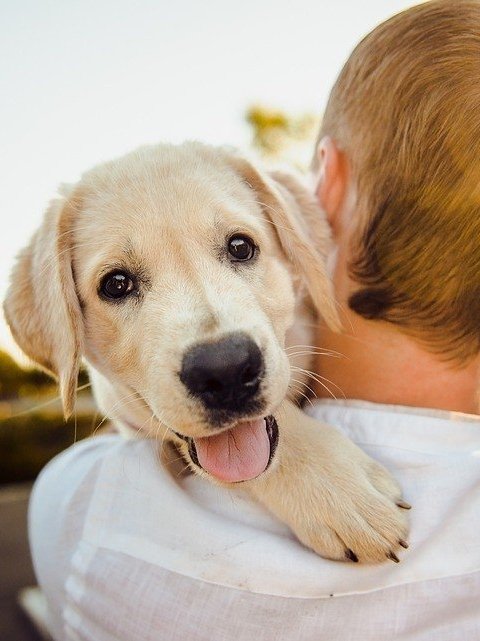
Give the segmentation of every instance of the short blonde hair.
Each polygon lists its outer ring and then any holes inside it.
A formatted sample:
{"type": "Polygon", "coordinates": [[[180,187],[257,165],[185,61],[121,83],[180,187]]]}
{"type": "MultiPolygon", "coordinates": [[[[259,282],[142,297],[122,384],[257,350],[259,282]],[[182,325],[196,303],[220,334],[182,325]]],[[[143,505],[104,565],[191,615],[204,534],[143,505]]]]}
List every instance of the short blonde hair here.
{"type": "Polygon", "coordinates": [[[395,323],[435,352],[462,362],[480,351],[480,0],[433,0],[400,13],[378,27],[359,43],[346,63],[332,91],[319,136],[330,135],[349,158],[358,193],[359,227],[355,236],[350,274],[361,286],[349,299],[350,308],[364,317],[395,323]]]}

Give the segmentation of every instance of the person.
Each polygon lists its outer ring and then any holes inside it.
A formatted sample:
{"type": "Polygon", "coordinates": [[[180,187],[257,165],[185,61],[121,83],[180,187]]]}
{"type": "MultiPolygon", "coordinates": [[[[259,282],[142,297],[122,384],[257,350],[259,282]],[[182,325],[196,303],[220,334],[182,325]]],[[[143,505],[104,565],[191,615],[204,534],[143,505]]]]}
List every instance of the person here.
{"type": "MultiPolygon", "coordinates": [[[[480,3],[475,0],[432,0],[396,15],[369,34],[352,53],[334,87],[324,117],[312,169],[313,188],[331,223],[334,247],[330,267],[345,329],[340,335],[319,327],[318,345],[345,355],[336,359],[320,354],[316,363],[322,384],[328,379],[343,391],[345,400],[321,398],[307,411],[340,429],[396,475],[412,505],[410,549],[402,555],[401,563],[366,566],[324,560],[298,544],[284,527],[237,490],[220,489],[195,476],[183,476],[174,459],[159,464],[154,441],[124,441],[112,434],[79,443],[48,465],[34,487],[30,511],[31,548],[37,575],[47,600],[52,634],[56,640],[127,641],[176,640],[207,641],[314,641],[454,640],[480,638],[480,549],[477,532],[480,522],[480,420],[478,410],[480,271],[480,3]]],[[[328,394],[319,383],[318,397],[328,394]]]]}

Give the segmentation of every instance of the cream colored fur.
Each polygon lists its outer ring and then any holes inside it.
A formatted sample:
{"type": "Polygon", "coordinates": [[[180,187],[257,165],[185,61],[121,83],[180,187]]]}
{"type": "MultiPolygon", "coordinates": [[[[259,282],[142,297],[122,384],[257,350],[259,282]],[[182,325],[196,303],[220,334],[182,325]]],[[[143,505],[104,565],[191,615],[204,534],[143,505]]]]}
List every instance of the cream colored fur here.
{"type": "MultiPolygon", "coordinates": [[[[242,485],[258,500],[289,525],[301,541],[323,556],[344,560],[351,549],[362,562],[380,562],[390,555],[407,535],[406,517],[397,504],[402,494],[392,477],[339,432],[308,417],[288,398],[292,371],[285,347],[311,343],[314,315],[305,304],[307,299],[333,329],[340,327],[324,263],[330,237],[326,222],[299,181],[285,174],[261,172],[235,152],[188,142],[178,147],[163,145],[147,147],[89,171],[50,206],[42,226],[18,260],[4,307],[13,335],[29,357],[59,378],[66,415],[73,410],[77,373],[82,357],[87,363],[98,404],[122,433],[173,442],[189,461],[187,446],[173,431],[195,438],[213,433],[200,402],[188,395],[178,375],[184,350],[200,341],[211,340],[233,331],[246,332],[261,348],[267,364],[263,390],[267,405],[263,415],[275,414],[281,432],[273,463],[263,475],[242,485]],[[98,294],[100,276],[113,267],[124,267],[138,274],[142,284],[140,296],[121,303],[105,302],[98,294]],[[261,250],[255,265],[232,267],[222,255],[228,235],[237,232],[249,234],[261,250]]],[[[297,364],[307,366],[309,354],[296,354],[297,364]]]]}

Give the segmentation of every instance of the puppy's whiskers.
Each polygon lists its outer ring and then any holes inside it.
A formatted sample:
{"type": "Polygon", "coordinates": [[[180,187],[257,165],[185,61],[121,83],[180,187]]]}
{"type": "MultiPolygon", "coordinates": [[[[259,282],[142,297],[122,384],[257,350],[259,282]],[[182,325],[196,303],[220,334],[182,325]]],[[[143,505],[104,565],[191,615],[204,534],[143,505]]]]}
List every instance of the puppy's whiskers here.
{"type": "Polygon", "coordinates": [[[305,349],[306,353],[322,355],[336,357],[341,357],[346,358],[346,356],[338,351],[327,349],[320,347],[312,345],[304,345],[298,344],[296,345],[289,346],[285,348],[287,355],[289,355],[290,350],[297,349],[305,349]]]}
{"type": "Polygon", "coordinates": [[[310,370],[302,368],[295,366],[291,366],[292,370],[300,372],[304,374],[315,381],[320,385],[337,401],[337,398],[330,388],[326,385],[323,381],[330,384],[340,392],[344,399],[347,399],[342,389],[336,384],[332,381],[310,370]]]}
{"type": "MultiPolygon", "coordinates": [[[[58,395],[53,398],[49,400],[39,404],[33,406],[26,410],[17,413],[10,416],[9,418],[15,418],[30,414],[35,412],[38,410],[59,402],[61,401],[61,397],[62,396],[58,395]]],[[[87,383],[79,387],[77,387],[75,391],[78,392],[91,387],[91,383],[87,383]]]]}
{"type": "Polygon", "coordinates": [[[291,380],[292,381],[302,386],[303,386],[304,389],[307,389],[314,398],[317,398],[317,396],[315,392],[306,382],[302,380],[296,379],[292,377],[291,380]]]}
{"type": "Polygon", "coordinates": [[[137,401],[142,398],[138,392],[134,392],[124,396],[119,399],[109,408],[107,413],[103,417],[100,422],[95,428],[92,435],[95,435],[96,433],[107,420],[116,418],[113,415],[115,411],[120,405],[127,406],[137,401]]]}
{"type": "Polygon", "coordinates": [[[311,400],[303,391],[300,386],[302,382],[295,379],[291,379],[289,386],[289,388],[293,389],[296,395],[302,396],[312,407],[314,405],[313,404],[311,400]]]}

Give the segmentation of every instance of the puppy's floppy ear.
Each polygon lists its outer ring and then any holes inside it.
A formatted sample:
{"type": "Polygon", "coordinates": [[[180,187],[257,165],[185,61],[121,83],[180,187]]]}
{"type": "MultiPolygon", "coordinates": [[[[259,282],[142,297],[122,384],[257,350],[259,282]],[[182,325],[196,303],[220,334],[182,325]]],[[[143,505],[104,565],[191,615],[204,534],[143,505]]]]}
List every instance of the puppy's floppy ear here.
{"type": "Polygon", "coordinates": [[[80,305],[76,294],[71,262],[71,231],[72,221],[80,205],[78,197],[70,197],[53,200],[45,215],[43,224],[33,237],[29,245],[19,254],[11,276],[11,282],[4,304],[5,317],[15,339],[26,355],[59,380],[64,412],[67,418],[73,410],[82,350],[82,331],[80,305]]]}
{"type": "Polygon", "coordinates": [[[239,156],[232,155],[230,159],[234,167],[241,175],[245,181],[255,192],[266,216],[270,221],[285,254],[295,271],[305,283],[315,307],[331,329],[339,330],[341,326],[335,303],[332,285],[326,271],[326,254],[329,241],[329,232],[327,223],[313,198],[294,177],[282,172],[261,173],[247,160],[239,156]]]}

